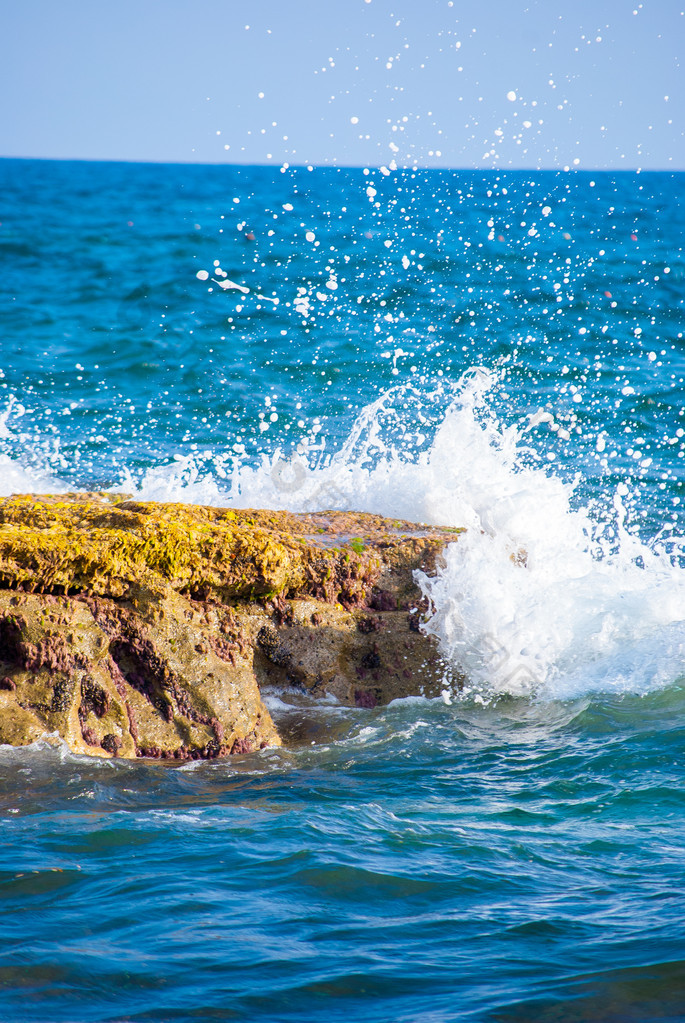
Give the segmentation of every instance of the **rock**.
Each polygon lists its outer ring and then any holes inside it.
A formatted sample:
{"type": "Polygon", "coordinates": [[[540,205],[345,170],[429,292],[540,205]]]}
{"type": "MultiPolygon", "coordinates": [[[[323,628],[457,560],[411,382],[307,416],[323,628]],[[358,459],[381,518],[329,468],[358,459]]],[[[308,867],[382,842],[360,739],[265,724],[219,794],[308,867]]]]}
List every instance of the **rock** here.
{"type": "Polygon", "coordinates": [[[148,757],[183,760],[250,752],[281,741],[259,692],[261,686],[295,687],[317,695],[332,694],[345,704],[372,707],[409,694],[437,695],[444,685],[445,669],[432,642],[419,631],[420,595],[412,576],[415,569],[433,572],[444,545],[457,539],[459,530],[438,530],[370,515],[336,512],[302,514],[135,502],[117,495],[81,494],[50,497],[15,496],[0,503],[0,742],[19,746],[55,734],[75,752],[108,757],[148,757]]]}
{"type": "Polygon", "coordinates": [[[0,726],[0,741],[20,745],[42,734],[58,733],[74,752],[107,756],[171,758],[183,760],[214,757],[235,752],[248,752],[279,741],[276,731],[264,705],[253,673],[235,668],[221,658],[193,627],[198,614],[192,603],[169,588],[149,592],[137,587],[127,599],[116,602],[105,598],[0,592],[0,658],[3,675],[15,683],[14,691],[6,692],[0,726]],[[30,738],[17,742],[22,727],[30,727],[30,738]]]}

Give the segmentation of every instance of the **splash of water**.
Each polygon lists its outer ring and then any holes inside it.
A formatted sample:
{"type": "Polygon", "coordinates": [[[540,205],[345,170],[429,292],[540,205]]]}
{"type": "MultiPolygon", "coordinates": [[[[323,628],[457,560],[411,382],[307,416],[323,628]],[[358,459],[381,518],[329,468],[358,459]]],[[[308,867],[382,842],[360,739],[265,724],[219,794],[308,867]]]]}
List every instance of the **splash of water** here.
{"type": "Polygon", "coordinates": [[[569,698],[594,690],[643,693],[677,680],[685,665],[685,573],[673,557],[674,541],[645,543],[626,529],[621,486],[613,497],[613,520],[608,524],[573,506],[573,486],[527,459],[522,429],[501,426],[488,410],[487,396],[496,383],[496,375],[478,369],[466,375],[449,396],[445,413],[429,445],[417,450],[414,427],[417,414],[426,418],[419,395],[405,387],[383,397],[363,411],[343,448],[314,464],[301,455],[287,461],[278,454],[257,468],[243,467],[233,475],[234,502],[276,504],[295,510],[335,507],[372,511],[437,525],[465,526],[468,532],[445,552],[444,565],[434,579],[419,573],[417,581],[435,609],[424,630],[435,637],[445,658],[463,671],[481,698],[501,693],[569,698]]]}
{"type": "MultiPolygon", "coordinates": [[[[342,447],[328,456],[324,443],[285,458],[280,451],[262,457],[260,465],[237,465],[230,475],[230,491],[221,495],[215,484],[192,479],[192,465],[178,466],[186,480],[173,496],[202,499],[244,506],[280,507],[295,511],[336,508],[368,511],[435,525],[466,526],[467,532],[445,551],[444,565],[433,579],[419,572],[417,582],[435,610],[423,629],[436,638],[446,660],[462,670],[481,699],[501,693],[569,698],[592,690],[643,693],[677,680],[685,666],[685,573],[673,555],[677,541],[645,543],[626,529],[623,485],[610,497],[614,515],[608,524],[573,506],[574,487],[535,463],[524,443],[529,428],[503,427],[489,411],[488,396],[498,382],[497,374],[477,368],[464,375],[456,386],[443,385],[427,396],[410,387],[395,388],[364,409],[342,447]]],[[[160,497],[158,470],[143,482],[142,495],[160,497]]]]}
{"type": "MultiPolygon", "coordinates": [[[[262,455],[256,466],[227,455],[212,455],[212,473],[193,456],[183,455],[136,478],[127,470],[116,488],[135,492],[142,499],[310,511],[334,508],[372,512],[428,524],[466,527],[467,532],[446,549],[442,566],[433,578],[417,572],[417,581],[433,610],[423,629],[437,640],[444,658],[467,675],[470,693],[483,700],[501,694],[572,698],[594,690],[643,693],[678,680],[685,666],[685,572],[682,567],[683,539],[657,537],[649,544],[625,528],[624,486],[606,501],[613,509],[610,523],[574,505],[574,487],[532,457],[527,427],[502,426],[491,412],[488,397],[500,378],[496,373],[474,368],[455,385],[443,383],[429,394],[407,385],[388,391],[361,412],[344,444],[330,453],[319,433],[287,458],[281,450],[262,455]]],[[[59,481],[22,470],[7,459],[5,490],[59,488],[59,481]]]]}

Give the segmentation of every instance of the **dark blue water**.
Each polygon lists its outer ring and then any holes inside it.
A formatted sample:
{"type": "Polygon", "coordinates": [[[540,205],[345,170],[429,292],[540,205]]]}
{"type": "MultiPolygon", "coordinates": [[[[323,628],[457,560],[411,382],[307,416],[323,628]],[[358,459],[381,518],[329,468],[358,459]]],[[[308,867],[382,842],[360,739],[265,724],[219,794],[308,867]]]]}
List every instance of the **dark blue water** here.
{"type": "Polygon", "coordinates": [[[466,667],[474,685],[438,701],[412,700],[373,710],[297,703],[289,693],[268,694],[285,748],[178,769],[76,758],[59,748],[0,749],[0,895],[0,1018],[19,1021],[322,1020],[427,1021],[673,1021],[685,1019],[685,815],[683,811],[685,612],[681,508],[685,490],[684,175],[674,174],[309,170],[0,161],[0,465],[3,491],[123,487],[152,498],[292,507],[355,507],[470,528],[440,580],[432,628],[446,656],[466,667]],[[530,556],[524,575],[509,558],[522,544],[530,556]]]}

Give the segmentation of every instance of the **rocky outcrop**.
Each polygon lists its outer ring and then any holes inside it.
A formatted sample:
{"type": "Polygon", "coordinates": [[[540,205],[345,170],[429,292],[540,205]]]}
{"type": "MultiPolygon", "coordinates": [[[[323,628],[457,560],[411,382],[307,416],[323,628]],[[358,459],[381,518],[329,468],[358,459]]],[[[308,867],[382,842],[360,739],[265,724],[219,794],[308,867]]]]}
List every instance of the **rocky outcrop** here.
{"type": "Polygon", "coordinates": [[[56,733],[75,753],[184,760],[245,753],[280,741],[260,694],[261,686],[293,687],[319,695],[331,694],[344,703],[369,708],[406,694],[436,694],[444,684],[445,669],[432,642],[418,631],[423,608],[413,577],[415,568],[431,573],[446,543],[456,540],[459,530],[438,530],[369,515],[336,512],[296,515],[284,512],[231,510],[184,505],[143,503],[104,493],[48,497],[16,496],[0,502],[0,743],[22,745],[56,733]]]}

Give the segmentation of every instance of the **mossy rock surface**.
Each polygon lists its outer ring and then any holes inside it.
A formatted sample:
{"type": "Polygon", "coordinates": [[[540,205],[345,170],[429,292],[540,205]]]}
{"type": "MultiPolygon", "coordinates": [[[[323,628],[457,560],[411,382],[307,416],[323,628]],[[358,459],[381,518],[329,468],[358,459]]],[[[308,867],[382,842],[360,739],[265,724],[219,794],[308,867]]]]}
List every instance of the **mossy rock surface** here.
{"type": "Polygon", "coordinates": [[[0,502],[0,586],[34,592],[122,597],[130,586],[157,577],[179,592],[202,599],[226,601],[283,596],[287,598],[312,597],[352,607],[364,603],[369,588],[390,570],[411,572],[418,560],[432,561],[447,541],[456,537],[458,530],[419,529],[415,524],[356,513],[338,512],[298,515],[285,512],[242,510],[125,500],[113,503],[102,494],[51,497],[15,496],[0,502]]]}
{"type": "Polygon", "coordinates": [[[105,756],[146,756],[180,760],[248,752],[280,741],[260,694],[259,685],[294,686],[368,708],[402,695],[437,691],[445,672],[431,643],[417,631],[420,595],[412,578],[415,568],[432,573],[442,550],[461,531],[435,529],[359,513],[333,512],[297,515],[280,511],[240,510],[135,501],[106,493],[50,496],[18,495],[0,502],[0,742],[22,745],[48,734],[59,734],[74,751],[105,756]]]}

